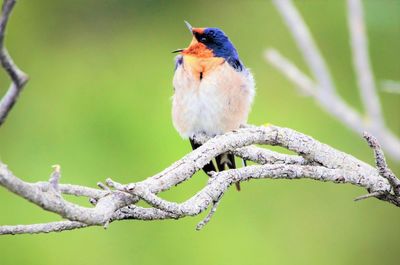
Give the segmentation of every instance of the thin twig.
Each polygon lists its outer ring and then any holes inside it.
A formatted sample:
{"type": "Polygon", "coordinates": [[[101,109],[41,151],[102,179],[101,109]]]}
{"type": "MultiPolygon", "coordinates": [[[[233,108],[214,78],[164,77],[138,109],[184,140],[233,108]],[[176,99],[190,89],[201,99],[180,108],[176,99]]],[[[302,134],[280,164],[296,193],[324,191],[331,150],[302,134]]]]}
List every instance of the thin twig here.
{"type": "Polygon", "coordinates": [[[61,169],[60,165],[53,165],[53,167],[54,171],[52,173],[50,177],[49,182],[51,186],[55,191],[59,192],[59,182],[61,175],[61,169]]]}
{"type": "Polygon", "coordinates": [[[314,78],[320,88],[319,94],[321,92],[324,96],[328,96],[332,94],[336,94],[331,76],[327,66],[309,30],[297,9],[295,7],[291,0],[274,0],[273,2],[282,15],[298,46],[302,53],[304,59],[311,70],[314,78]]]}
{"type": "Polygon", "coordinates": [[[361,0],[347,0],[348,6],[348,19],[350,36],[354,67],[356,74],[358,85],[361,95],[361,97],[367,116],[371,121],[374,126],[381,127],[385,126],[378,95],[377,92],[369,58],[368,45],[364,20],[364,15],[361,0]]]}
{"type": "Polygon", "coordinates": [[[266,59],[304,92],[309,95],[313,96],[323,109],[339,120],[349,128],[361,135],[364,131],[368,131],[378,138],[385,151],[393,158],[400,161],[400,139],[389,130],[384,123],[381,113],[378,97],[373,82],[373,77],[369,63],[365,31],[362,21],[363,17],[359,0],[350,0],[352,10],[349,10],[349,15],[354,17],[350,19],[349,24],[351,28],[351,35],[353,47],[354,61],[365,108],[368,108],[367,115],[371,119],[366,119],[338,95],[330,74],[322,56],[315,43],[308,28],[291,0],[274,0],[274,3],[279,11],[292,34],[315,80],[315,83],[301,71],[296,66],[277,51],[272,49],[268,49],[265,54],[266,59]],[[356,49],[360,46],[360,50],[356,49]]]}
{"type": "Polygon", "coordinates": [[[110,188],[108,186],[101,182],[97,182],[97,186],[103,190],[108,191],[110,191],[110,188]]]}
{"type": "Polygon", "coordinates": [[[389,93],[398,94],[400,94],[400,83],[399,81],[389,80],[385,80],[381,82],[382,91],[389,93]]]}
{"type": "Polygon", "coordinates": [[[375,191],[377,192],[374,192],[363,195],[360,196],[355,198],[354,201],[358,201],[370,198],[382,196],[383,194],[383,193],[379,191],[375,191]]]}
{"type": "Polygon", "coordinates": [[[364,125],[361,117],[357,111],[339,98],[337,95],[326,96],[320,93],[319,94],[320,89],[317,84],[315,84],[291,62],[277,51],[273,49],[268,49],[265,54],[267,60],[275,67],[279,70],[300,89],[307,94],[314,97],[321,107],[333,116],[342,121],[347,126],[360,134],[364,125]]]}
{"type": "Polygon", "coordinates": [[[18,68],[18,67],[13,61],[7,50],[4,46],[5,30],[11,13],[16,2],[15,0],[4,0],[2,7],[2,11],[0,21],[0,62],[2,66],[6,71],[11,78],[12,82],[8,90],[1,100],[0,103],[0,126],[3,124],[9,113],[16,101],[24,86],[28,80],[28,76],[18,68]]]}
{"type": "Polygon", "coordinates": [[[317,87],[313,80],[312,80],[288,60],[280,54],[277,50],[273,49],[269,49],[265,51],[265,58],[275,67],[282,72],[284,72],[286,77],[291,81],[296,84],[299,89],[305,94],[309,96],[317,96],[317,87]]]}
{"type": "Polygon", "coordinates": [[[363,136],[366,140],[371,148],[373,149],[375,157],[376,166],[380,175],[388,180],[390,184],[392,187],[394,194],[398,197],[400,197],[400,181],[389,168],[386,162],[385,156],[376,138],[370,134],[366,132],[365,131],[363,136]]]}
{"type": "Polygon", "coordinates": [[[202,221],[197,224],[196,229],[198,231],[202,229],[211,219],[215,213],[220,203],[221,199],[220,197],[217,201],[213,202],[213,205],[210,211],[207,215],[202,221]]]}

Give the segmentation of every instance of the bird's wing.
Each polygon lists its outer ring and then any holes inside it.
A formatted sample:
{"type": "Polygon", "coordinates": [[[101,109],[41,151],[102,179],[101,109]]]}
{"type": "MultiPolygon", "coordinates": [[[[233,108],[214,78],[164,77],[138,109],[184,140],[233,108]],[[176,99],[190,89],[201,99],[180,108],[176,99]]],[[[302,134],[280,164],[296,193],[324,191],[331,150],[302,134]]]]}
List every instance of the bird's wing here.
{"type": "Polygon", "coordinates": [[[174,70],[175,72],[177,68],[183,64],[183,56],[181,55],[177,55],[175,58],[175,65],[174,70]]]}
{"type": "Polygon", "coordinates": [[[244,66],[240,60],[240,59],[232,57],[228,57],[226,60],[229,64],[230,65],[237,71],[240,72],[244,70],[244,66]]]}
{"type": "MultiPolygon", "coordinates": [[[[182,64],[183,66],[183,57],[182,55],[178,55],[175,57],[175,61],[174,72],[176,72],[177,68],[181,66],[182,64]]],[[[175,87],[173,87],[174,92],[175,91],[175,87]]]]}

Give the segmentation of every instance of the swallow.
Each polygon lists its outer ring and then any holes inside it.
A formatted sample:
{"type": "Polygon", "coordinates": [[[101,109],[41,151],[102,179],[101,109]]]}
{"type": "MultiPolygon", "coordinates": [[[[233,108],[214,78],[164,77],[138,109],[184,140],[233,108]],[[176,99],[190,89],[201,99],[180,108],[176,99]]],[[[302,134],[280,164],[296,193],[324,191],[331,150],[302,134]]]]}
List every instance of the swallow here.
{"type": "MultiPolygon", "coordinates": [[[[175,70],[173,80],[174,94],[172,100],[172,116],[173,124],[178,133],[185,139],[189,139],[193,150],[201,146],[193,141],[193,136],[199,133],[204,133],[211,137],[238,129],[241,125],[246,124],[255,93],[255,83],[252,74],[244,65],[240,59],[238,53],[233,44],[224,32],[218,28],[195,28],[185,21],[186,24],[192,35],[192,40],[187,48],[172,51],[178,54],[175,59],[175,70]]],[[[236,168],[234,155],[227,153],[216,156],[216,163],[219,171],[226,169],[236,168]]],[[[202,168],[208,175],[216,169],[212,161],[202,168]]],[[[236,187],[239,191],[241,186],[237,182],[236,187]]]]}

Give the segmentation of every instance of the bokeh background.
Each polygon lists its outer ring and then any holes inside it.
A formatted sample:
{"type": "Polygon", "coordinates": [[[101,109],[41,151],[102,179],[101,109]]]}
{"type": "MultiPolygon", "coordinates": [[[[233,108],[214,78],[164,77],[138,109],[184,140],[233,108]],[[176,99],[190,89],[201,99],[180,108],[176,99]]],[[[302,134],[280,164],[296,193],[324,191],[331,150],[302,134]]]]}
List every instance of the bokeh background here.
{"type": "MultiPolygon", "coordinates": [[[[121,182],[139,181],[160,171],[190,151],[189,144],[178,136],[172,125],[170,115],[172,90],[173,56],[169,51],[187,46],[191,37],[182,21],[187,20],[195,26],[218,26],[230,36],[246,65],[252,69],[257,82],[257,94],[249,122],[255,124],[271,123],[296,129],[373,164],[372,153],[363,140],[326,113],[311,99],[299,95],[294,86],[264,60],[262,54],[266,47],[276,47],[304,71],[309,72],[290,34],[273,5],[268,1],[169,1],[88,0],[52,1],[19,1],[14,11],[7,32],[6,44],[18,65],[30,75],[31,79],[7,121],[0,129],[0,157],[19,177],[32,182],[47,179],[55,162],[62,166],[62,182],[94,186],[96,182],[110,176],[121,182]]],[[[173,221],[127,221],[114,223],[106,230],[96,227],[60,233],[0,237],[0,264],[218,264],[395,264],[399,251],[400,211],[392,205],[373,199],[355,203],[352,199],[366,192],[354,186],[309,181],[261,180],[242,184],[242,193],[231,189],[225,196],[214,218],[200,233],[194,227],[205,215],[173,221]]],[[[361,112],[362,108],[352,67],[346,16],[346,2],[342,0],[308,0],[295,2],[310,28],[329,65],[340,93],[348,102],[361,112]]],[[[369,40],[369,49],[378,86],[383,79],[400,80],[400,0],[368,0],[364,2],[369,40]]],[[[44,211],[0,188],[0,224],[25,224],[58,220],[58,216],[44,211]]],[[[379,92],[388,126],[400,137],[400,95],[379,92]]],[[[208,180],[203,173],[198,173],[192,180],[164,194],[165,198],[181,201],[193,195],[208,180]]],[[[0,72],[0,91],[4,94],[9,82],[7,76],[0,72]]],[[[389,165],[400,175],[400,163],[389,159],[389,165]]]]}

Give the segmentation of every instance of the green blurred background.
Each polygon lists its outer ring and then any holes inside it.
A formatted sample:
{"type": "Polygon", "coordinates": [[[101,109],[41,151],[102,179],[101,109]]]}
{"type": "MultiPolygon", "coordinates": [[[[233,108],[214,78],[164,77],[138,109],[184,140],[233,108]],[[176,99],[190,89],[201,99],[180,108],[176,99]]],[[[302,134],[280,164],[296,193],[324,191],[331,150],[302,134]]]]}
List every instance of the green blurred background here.
{"type": "MultiPolygon", "coordinates": [[[[57,163],[62,166],[62,182],[94,186],[96,182],[110,176],[121,182],[139,181],[160,171],[190,151],[189,144],[178,136],[172,125],[170,115],[172,90],[173,56],[169,51],[186,46],[191,38],[182,21],[187,20],[195,26],[214,26],[222,28],[235,44],[245,64],[253,70],[257,83],[257,96],[248,122],[255,124],[271,123],[296,129],[372,164],[372,152],[363,140],[326,113],[312,99],[299,96],[294,86],[263,60],[262,54],[266,47],[276,47],[304,71],[309,72],[290,34],[273,5],[268,1],[133,1],[124,0],[50,1],[19,2],[12,16],[7,33],[6,44],[18,65],[30,75],[31,79],[5,124],[0,129],[0,157],[16,175],[28,181],[46,180],[51,172],[51,165],[57,163]]],[[[392,205],[373,199],[356,203],[351,200],[366,191],[353,186],[309,181],[262,180],[244,183],[240,193],[232,189],[225,195],[216,215],[201,232],[195,231],[195,225],[205,215],[173,221],[156,222],[128,221],[112,223],[107,231],[96,227],[60,233],[0,237],[0,264],[235,264],[395,264],[399,250],[400,211],[392,205]]],[[[353,73],[346,16],[346,2],[341,0],[311,0],[296,2],[330,67],[340,94],[360,112],[362,108],[353,73]]],[[[366,13],[371,58],[377,83],[385,79],[400,80],[400,0],[370,0],[364,2],[366,13]]],[[[25,224],[58,220],[58,216],[44,211],[0,188],[0,224],[25,224]]],[[[400,95],[379,92],[388,126],[400,137],[400,95]]],[[[165,198],[180,201],[190,197],[204,185],[207,179],[203,173],[198,173],[192,180],[164,194],[165,198]]],[[[8,79],[2,70],[0,78],[1,94],[8,88],[8,79]]],[[[400,175],[400,163],[389,159],[389,165],[400,175]]]]}

